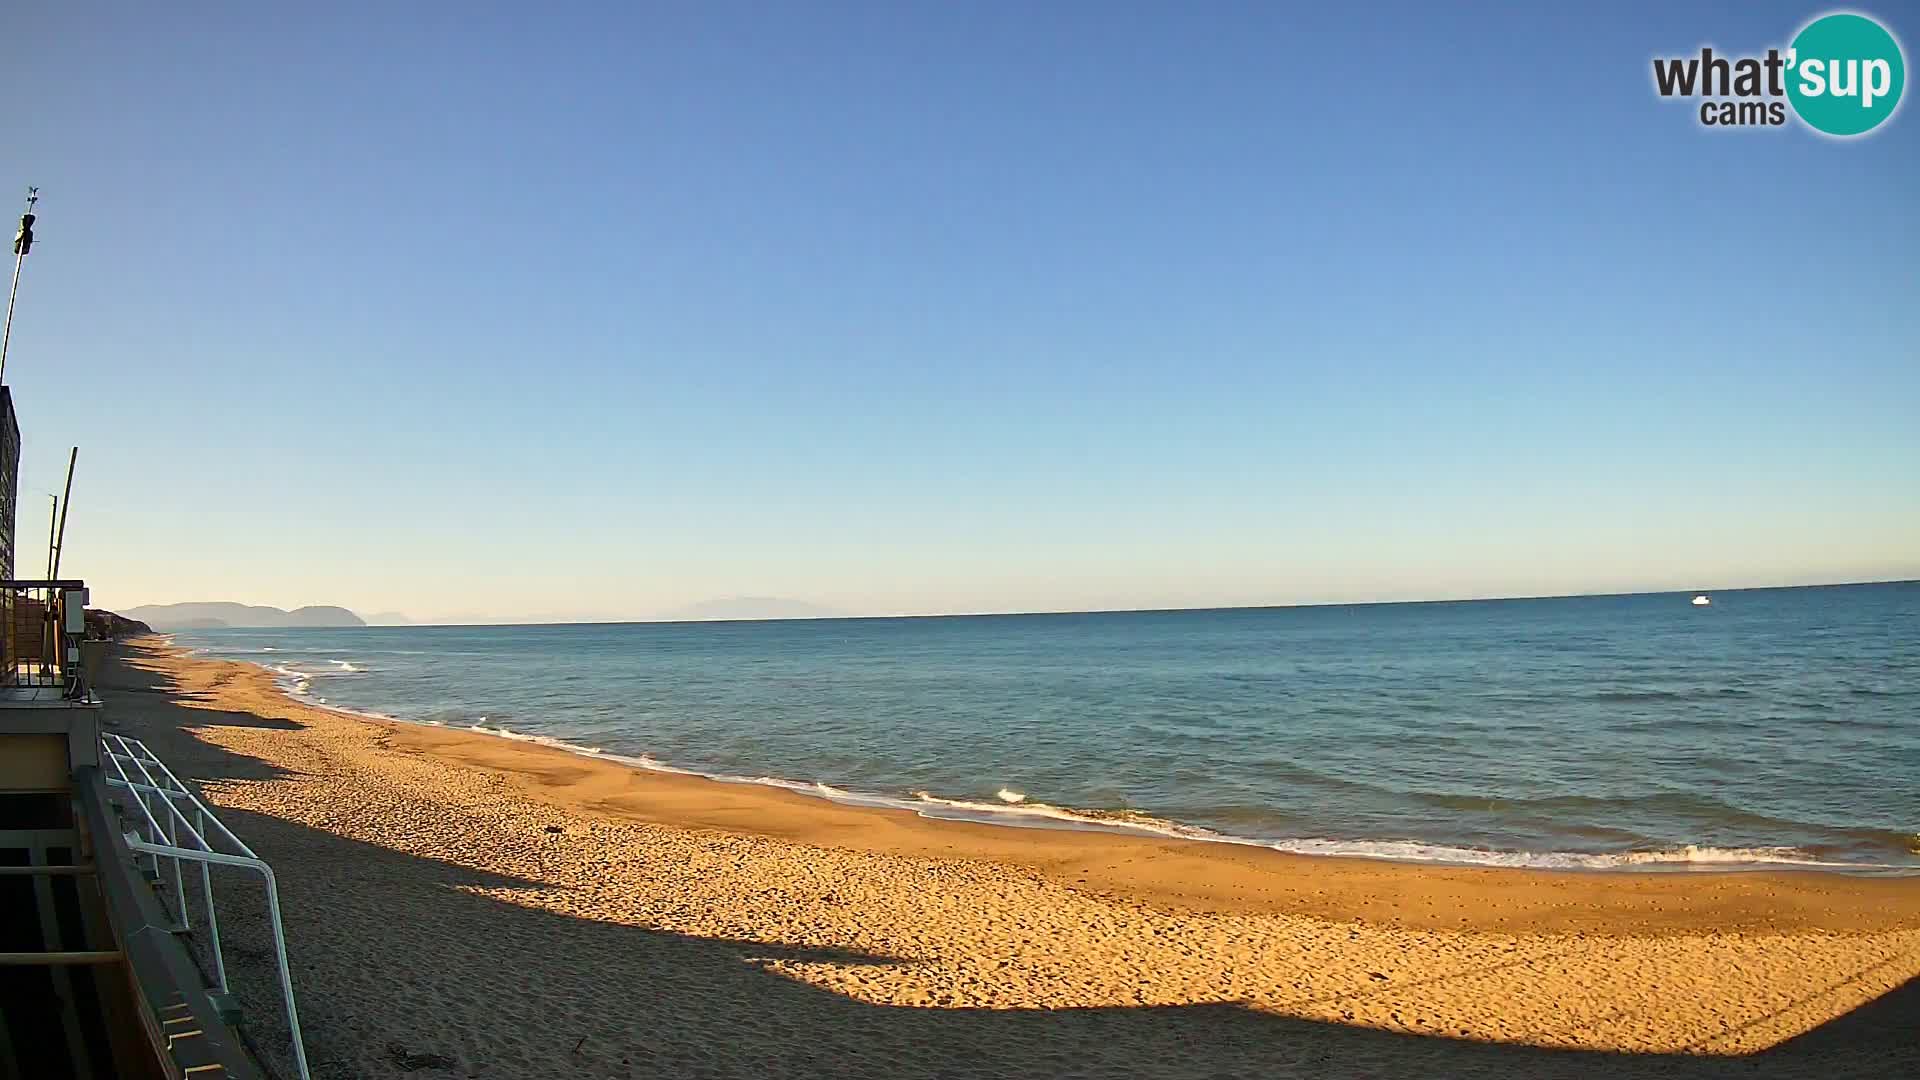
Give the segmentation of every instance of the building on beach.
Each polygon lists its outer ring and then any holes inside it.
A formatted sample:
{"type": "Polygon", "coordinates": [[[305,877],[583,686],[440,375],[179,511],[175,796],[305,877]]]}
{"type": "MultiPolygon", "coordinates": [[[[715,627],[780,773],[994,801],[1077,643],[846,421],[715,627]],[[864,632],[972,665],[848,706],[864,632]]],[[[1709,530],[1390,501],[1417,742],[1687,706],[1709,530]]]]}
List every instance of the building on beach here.
{"type": "MultiPolygon", "coordinates": [[[[102,702],[93,685],[99,650],[84,646],[88,592],[82,580],[18,579],[16,535],[21,439],[11,390],[0,384],[0,953],[0,1078],[253,1078],[265,1075],[237,1035],[213,911],[210,867],[264,868],[160,762],[134,741],[102,730],[102,702]],[[196,883],[205,903],[195,911],[187,898],[196,883]],[[196,956],[213,956],[211,976],[196,956]]],[[[307,1075],[295,1020],[291,1023],[301,1077],[307,1075]]],[[[282,953],[282,978],[291,1021],[291,991],[282,953]]]]}

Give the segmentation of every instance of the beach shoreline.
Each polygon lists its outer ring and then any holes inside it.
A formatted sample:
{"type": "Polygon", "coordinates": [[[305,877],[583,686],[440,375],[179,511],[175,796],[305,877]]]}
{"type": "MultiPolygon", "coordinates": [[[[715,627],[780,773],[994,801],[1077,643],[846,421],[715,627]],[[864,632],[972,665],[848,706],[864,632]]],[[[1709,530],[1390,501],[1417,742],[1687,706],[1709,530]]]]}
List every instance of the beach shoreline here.
{"type": "MultiPolygon", "coordinates": [[[[110,725],[149,742],[278,872],[308,1049],[336,1075],[403,1076],[429,1056],[465,1076],[1337,1075],[1718,1076],[1715,1063],[1757,1054],[1773,1076],[1879,1075],[1891,1063],[1920,1063],[1920,880],[1803,872],[1603,873],[1442,866],[1292,854],[1197,841],[931,820],[908,811],[849,807],[779,789],[645,771],[531,742],[327,710],[289,697],[260,666],[189,657],[152,639],[130,643],[101,679],[110,725]]],[[[242,893],[220,924],[238,948],[236,986],[258,1031],[276,1014],[261,927],[242,893]]]]}
{"type": "Polygon", "coordinates": [[[562,746],[640,767],[780,788],[857,805],[903,807],[926,816],[1032,827],[1087,827],[1329,855],[1466,866],[1647,871],[1802,869],[1868,874],[1920,874],[1920,841],[1905,791],[1916,778],[1901,663],[1867,628],[1911,612],[1912,590],[1873,588],[1835,599],[1822,592],[1735,602],[1708,620],[1650,596],[1418,614],[1269,612],[1078,617],[1058,625],[1024,616],[956,623],[640,625],[183,631],[176,640],[204,656],[262,664],[297,698],[330,707],[562,746]],[[1800,663],[1789,646],[1834,603],[1853,610],[1849,643],[1800,663]],[[1753,618],[1793,628],[1789,637],[1753,636],[1753,618]]]}
{"type": "MultiPolygon", "coordinates": [[[[647,754],[637,758],[556,738],[486,726],[484,716],[471,726],[413,719],[346,707],[313,695],[308,676],[262,660],[242,661],[274,674],[280,691],[301,704],[376,723],[398,723],[543,747],[634,770],[719,783],[756,786],[859,809],[909,813],[928,820],[1027,829],[1070,831],[1229,845],[1317,859],[1339,859],[1447,867],[1513,869],[1581,873],[1672,873],[1817,872],[1879,877],[1920,877],[1920,866],[1815,859],[1779,846],[1767,849],[1729,849],[1689,844],[1673,848],[1607,852],[1537,852],[1466,849],[1408,839],[1378,840],[1309,838],[1267,839],[1223,833],[1202,826],[1140,813],[1091,810],[1031,801],[1021,792],[1000,806],[918,792],[912,798],[884,792],[846,789],[779,776],[726,774],[660,761],[647,754]]],[[[228,659],[201,656],[188,649],[189,658],[228,659]]]]}
{"type": "Polygon", "coordinates": [[[1920,876],[1709,864],[1677,869],[1551,869],[1288,852],[1253,844],[1145,834],[1119,829],[1029,826],[928,816],[907,807],[857,805],[801,790],[644,766],[555,743],[363,713],[302,699],[288,691],[265,664],[198,657],[168,641],[159,647],[182,664],[233,664],[268,677],[288,707],[314,710],[380,729],[385,748],[488,772],[512,783],[528,798],[613,821],[732,832],[803,844],[910,857],[966,858],[1025,868],[1073,884],[1200,911],[1287,912],[1334,920],[1375,920],[1434,929],[1683,933],[1707,926],[1722,930],[1854,933],[1920,927],[1920,876]],[[1858,888],[1836,879],[1863,879],[1858,888]]]}

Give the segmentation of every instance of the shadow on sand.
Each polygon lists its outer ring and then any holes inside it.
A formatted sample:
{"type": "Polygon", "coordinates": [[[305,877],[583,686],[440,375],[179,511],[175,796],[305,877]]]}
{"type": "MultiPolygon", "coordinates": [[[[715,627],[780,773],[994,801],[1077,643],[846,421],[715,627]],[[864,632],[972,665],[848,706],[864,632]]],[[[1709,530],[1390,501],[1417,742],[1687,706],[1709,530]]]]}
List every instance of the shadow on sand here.
{"type": "MultiPolygon", "coordinates": [[[[873,1005],[797,981],[769,967],[784,960],[884,965],[912,960],[683,935],[583,918],[512,903],[512,892],[549,886],[353,841],[272,816],[223,809],[223,816],[279,873],[304,1031],[315,1076],[522,1077],[1395,1077],[1887,1077],[1920,1075],[1920,980],[1758,1055],[1737,1058],[1599,1053],[1415,1035],[1274,1015],[1233,1004],[1045,1010],[914,1008],[873,1005]]],[[[275,778],[281,770],[197,739],[182,726],[298,727],[282,721],[147,698],[123,730],[146,740],[185,777],[275,778]]],[[[268,1059],[285,1063],[285,1040],[258,890],[243,880],[222,882],[223,935],[254,1038],[268,1059]]],[[[171,686],[165,676],[117,664],[104,683],[109,694],[160,695],[171,686]]]]}

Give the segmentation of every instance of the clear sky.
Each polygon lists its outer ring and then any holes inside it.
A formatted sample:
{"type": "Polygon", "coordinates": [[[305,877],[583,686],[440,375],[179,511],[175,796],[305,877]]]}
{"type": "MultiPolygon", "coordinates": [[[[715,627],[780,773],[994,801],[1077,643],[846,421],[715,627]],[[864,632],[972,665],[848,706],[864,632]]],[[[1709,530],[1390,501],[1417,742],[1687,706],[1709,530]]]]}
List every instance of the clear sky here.
{"type": "MultiPolygon", "coordinates": [[[[1544,4],[876,3],[43,5],[4,19],[0,182],[43,187],[39,246],[29,260],[8,372],[25,432],[20,572],[32,572],[69,445],[82,446],[65,565],[110,605],[211,599],[446,615],[643,617],[713,597],[773,594],[863,613],[1213,605],[1687,588],[1920,576],[1920,122],[1911,102],[1878,134],[1843,144],[1798,128],[1714,133],[1651,88],[1651,56],[1783,46],[1819,5],[1609,4],[1584,17],[1544,4]]],[[[1916,55],[1920,15],[1890,4],[1877,12],[1916,55]]]]}

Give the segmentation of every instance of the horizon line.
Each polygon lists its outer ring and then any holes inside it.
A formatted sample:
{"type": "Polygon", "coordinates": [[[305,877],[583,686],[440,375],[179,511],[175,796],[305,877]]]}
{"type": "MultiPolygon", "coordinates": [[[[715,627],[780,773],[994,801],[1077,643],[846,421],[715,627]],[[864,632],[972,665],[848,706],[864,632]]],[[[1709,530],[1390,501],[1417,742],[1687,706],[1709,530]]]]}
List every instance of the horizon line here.
{"type": "MultiPolygon", "coordinates": [[[[877,615],[831,614],[827,615],[689,619],[651,618],[550,621],[365,623],[360,626],[312,627],[243,627],[184,628],[188,633],[195,629],[324,630],[409,627],[418,628],[553,626],[684,625],[738,623],[870,621],[908,619],[940,619],[1245,611],[1517,601],[1727,593],[1910,584],[1920,584],[1920,577],[1895,578],[1697,589],[1622,590],[1587,593],[1553,593],[1467,597],[1190,606],[904,613],[877,615]]],[[[359,612],[341,605],[300,605],[304,607],[341,607],[360,618],[359,612]]],[[[175,603],[238,603],[229,601],[184,601],[175,603]]],[[[164,604],[140,604],[134,608],[172,606],[164,604]]]]}

